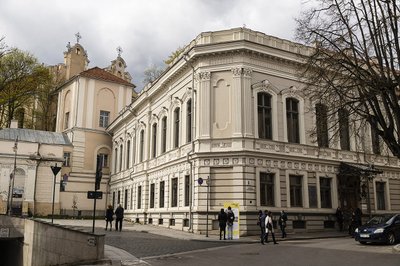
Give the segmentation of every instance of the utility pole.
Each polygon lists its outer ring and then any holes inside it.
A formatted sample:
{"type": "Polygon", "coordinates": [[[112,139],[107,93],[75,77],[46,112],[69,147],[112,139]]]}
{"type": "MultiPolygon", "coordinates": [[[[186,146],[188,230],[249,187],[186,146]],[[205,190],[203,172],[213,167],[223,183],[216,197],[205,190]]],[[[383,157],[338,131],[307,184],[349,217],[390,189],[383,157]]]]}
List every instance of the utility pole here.
{"type": "Polygon", "coordinates": [[[10,175],[10,179],[8,196],[7,209],[7,214],[10,215],[12,214],[13,194],[14,195],[13,191],[14,189],[14,183],[16,171],[16,161],[18,146],[18,135],[15,141],[13,149],[14,153],[14,162],[13,171],[10,175]]]}

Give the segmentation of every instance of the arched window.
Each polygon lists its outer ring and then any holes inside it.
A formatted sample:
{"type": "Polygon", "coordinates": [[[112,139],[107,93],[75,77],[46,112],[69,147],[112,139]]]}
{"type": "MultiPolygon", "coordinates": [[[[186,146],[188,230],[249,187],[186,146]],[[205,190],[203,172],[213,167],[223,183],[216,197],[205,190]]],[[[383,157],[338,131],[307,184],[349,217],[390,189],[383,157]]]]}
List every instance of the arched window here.
{"type": "Polygon", "coordinates": [[[349,127],[349,113],[346,109],[342,108],[341,107],[338,111],[339,121],[339,130],[340,142],[340,146],[342,150],[350,150],[350,139],[349,134],[350,136],[349,127]]]}
{"type": "Polygon", "coordinates": [[[140,148],[139,157],[139,161],[142,162],[144,158],[143,155],[144,157],[144,130],[141,130],[140,133],[140,148]]]}
{"type": "Polygon", "coordinates": [[[167,137],[166,139],[167,133],[167,117],[163,117],[162,122],[162,134],[161,143],[162,141],[161,146],[162,144],[161,148],[161,152],[164,153],[166,152],[166,143],[167,137]]]}
{"type": "Polygon", "coordinates": [[[257,99],[258,121],[258,132],[259,138],[266,139],[272,139],[272,114],[271,97],[272,96],[267,93],[261,92],[257,94],[257,99]]]}
{"type": "Polygon", "coordinates": [[[180,119],[180,109],[179,107],[174,110],[174,148],[180,147],[179,146],[179,137],[180,119]]]}
{"type": "Polygon", "coordinates": [[[324,147],[329,148],[328,129],[327,108],[327,106],[323,104],[319,103],[315,105],[316,113],[316,118],[317,142],[319,147],[324,147]]]}
{"type": "Polygon", "coordinates": [[[374,120],[372,120],[371,123],[371,132],[372,150],[374,154],[376,154],[380,155],[381,154],[380,143],[380,139],[378,133],[378,125],[376,121],[374,120]]]}
{"type": "Polygon", "coordinates": [[[286,101],[286,108],[287,124],[287,128],[288,142],[295,143],[300,143],[299,128],[299,101],[293,98],[287,98],[286,101]]]}
{"type": "Polygon", "coordinates": [[[157,123],[154,123],[152,127],[152,158],[155,158],[157,154],[157,123]]]}
{"type": "Polygon", "coordinates": [[[187,142],[193,141],[192,140],[192,101],[191,99],[187,101],[187,114],[186,118],[187,132],[187,142]]]}
{"type": "Polygon", "coordinates": [[[126,156],[126,168],[129,169],[130,167],[130,152],[131,144],[130,140],[127,141],[126,156]]]}

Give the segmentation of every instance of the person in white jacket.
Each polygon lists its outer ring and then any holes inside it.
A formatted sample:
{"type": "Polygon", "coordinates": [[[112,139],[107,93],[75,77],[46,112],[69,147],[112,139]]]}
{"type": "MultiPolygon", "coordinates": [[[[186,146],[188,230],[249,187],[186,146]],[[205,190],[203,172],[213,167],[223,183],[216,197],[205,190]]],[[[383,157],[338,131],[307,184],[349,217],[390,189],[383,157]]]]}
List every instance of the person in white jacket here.
{"type": "Polygon", "coordinates": [[[275,239],[274,230],[273,226],[272,215],[271,211],[268,211],[268,213],[265,219],[266,232],[266,236],[265,239],[268,244],[268,235],[270,231],[272,235],[272,237],[274,244],[278,244],[275,239]]]}

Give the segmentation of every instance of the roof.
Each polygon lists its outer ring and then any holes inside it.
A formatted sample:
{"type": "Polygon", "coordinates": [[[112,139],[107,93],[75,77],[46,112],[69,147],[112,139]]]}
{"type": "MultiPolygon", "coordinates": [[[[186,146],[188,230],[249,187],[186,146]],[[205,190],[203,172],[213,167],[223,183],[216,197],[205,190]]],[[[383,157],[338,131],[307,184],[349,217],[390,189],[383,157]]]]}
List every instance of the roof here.
{"type": "Polygon", "coordinates": [[[46,144],[65,145],[72,145],[69,139],[65,133],[52,132],[29,129],[13,128],[8,128],[0,130],[0,140],[8,140],[15,141],[18,136],[18,141],[22,141],[29,142],[46,144]]]}
{"type": "Polygon", "coordinates": [[[98,67],[94,67],[94,68],[89,69],[80,73],[79,75],[85,77],[102,80],[105,81],[117,83],[128,86],[135,87],[135,85],[129,82],[110,73],[98,67]]]}

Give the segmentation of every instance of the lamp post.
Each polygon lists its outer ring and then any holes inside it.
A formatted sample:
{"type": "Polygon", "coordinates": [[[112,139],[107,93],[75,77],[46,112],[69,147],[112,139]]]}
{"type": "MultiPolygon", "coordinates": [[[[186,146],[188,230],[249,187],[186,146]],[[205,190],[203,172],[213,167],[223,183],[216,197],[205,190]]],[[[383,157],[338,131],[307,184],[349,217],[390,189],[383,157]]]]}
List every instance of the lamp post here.
{"type": "Polygon", "coordinates": [[[13,147],[14,155],[14,162],[13,171],[10,175],[10,181],[8,197],[9,201],[9,204],[7,204],[7,214],[10,215],[12,214],[12,210],[13,196],[14,184],[16,169],[16,160],[18,148],[18,135],[17,137],[13,147]]]}
{"type": "Polygon", "coordinates": [[[52,223],[53,225],[54,213],[54,209],[55,193],[56,177],[58,173],[61,169],[61,167],[58,167],[56,162],[55,166],[51,166],[51,169],[54,175],[53,191],[52,206],[52,223]]]}

